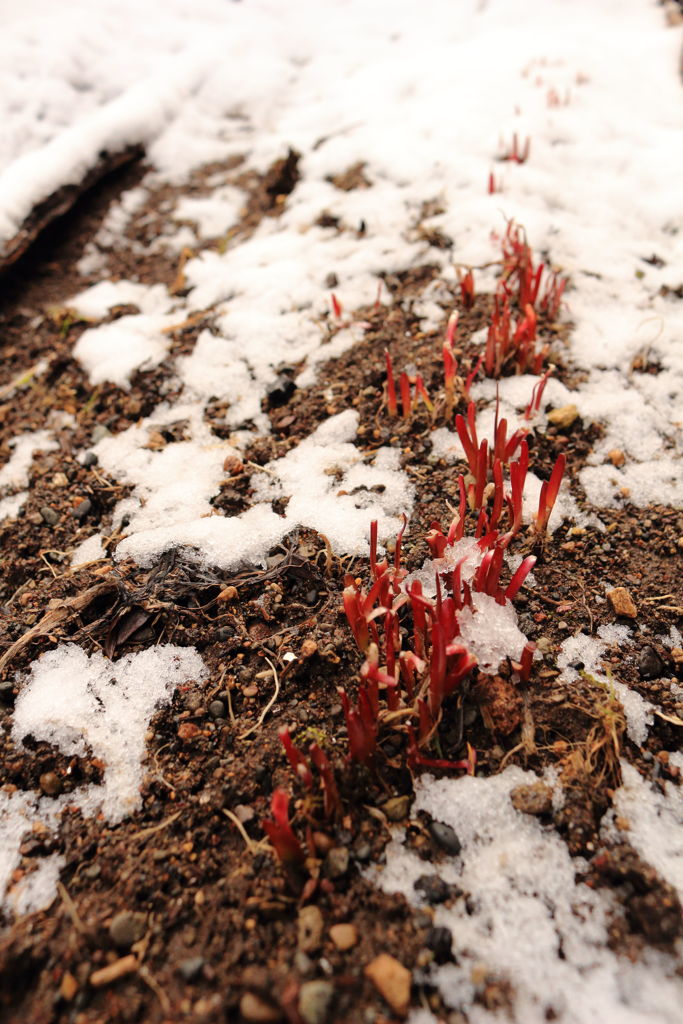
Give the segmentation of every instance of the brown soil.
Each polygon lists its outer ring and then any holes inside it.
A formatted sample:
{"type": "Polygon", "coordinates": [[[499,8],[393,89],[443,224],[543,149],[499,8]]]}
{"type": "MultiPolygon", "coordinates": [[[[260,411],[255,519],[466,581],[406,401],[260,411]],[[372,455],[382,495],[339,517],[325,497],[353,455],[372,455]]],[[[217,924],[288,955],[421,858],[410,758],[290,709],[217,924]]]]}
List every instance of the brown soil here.
{"type": "MultiPolygon", "coordinates": [[[[5,569],[2,580],[0,723],[6,724],[29,663],[60,642],[76,641],[89,652],[102,648],[113,658],[163,642],[196,646],[210,670],[209,684],[184,686],[150,724],[142,809],[116,828],[71,813],[57,836],[27,835],[15,881],[55,850],[66,856],[58,898],[48,910],[8,923],[0,942],[0,1004],[5,1022],[78,1022],[300,1020],[300,986],[316,979],[329,985],[328,1020],[381,1022],[397,1018],[364,971],[378,954],[389,953],[412,972],[448,955],[429,914],[376,891],[361,877],[364,866],[381,858],[391,822],[400,822],[427,863],[443,856],[424,819],[410,819],[411,772],[406,766],[404,733],[385,731],[374,771],[349,764],[339,686],[353,693],[361,660],[341,610],[344,566],[317,534],[301,530],[269,555],[268,567],[229,574],[200,568],[181,552],[168,553],[151,570],[110,559],[73,571],[69,553],[96,528],[108,536],[111,512],[125,488],[77,460],[99,424],[117,433],[150,413],[161,397],[173,400],[171,369],[174,356],[190,349],[212,314],[176,330],[169,358],[153,372],[137,374],[127,392],[108,384],[93,390],[70,352],[83,328],[64,310],[65,299],[89,283],[74,267],[113,199],[140,180],[141,169],[135,166],[108,178],[4,277],[0,314],[5,372],[0,388],[45,358],[49,371],[0,394],[0,464],[11,454],[6,443],[23,430],[41,428],[53,408],[75,415],[77,428],[59,433],[60,450],[34,456],[27,503],[18,519],[0,523],[5,569]],[[314,738],[332,761],[343,803],[336,821],[294,780],[276,733],[286,723],[301,746],[314,738]],[[284,873],[265,840],[261,822],[270,815],[270,796],[279,786],[293,793],[294,827],[309,856],[302,876],[284,873]],[[356,939],[340,950],[329,932],[335,924],[353,924],[356,939]],[[251,735],[274,691],[273,665],[278,672],[279,700],[251,735]],[[303,907],[316,907],[313,939],[301,923],[303,907]],[[111,922],[128,911],[129,936],[121,938],[111,922]],[[106,981],[97,972],[110,965],[122,976],[106,981]]],[[[619,757],[628,758],[653,785],[679,777],[665,755],[680,744],[683,710],[668,685],[683,669],[657,638],[677,622],[683,600],[679,565],[683,516],[670,508],[637,509],[600,512],[608,531],[560,529],[539,555],[534,581],[516,600],[522,628],[544,652],[525,687],[514,686],[510,666],[493,679],[479,675],[467,694],[453,700],[439,730],[441,756],[455,761],[475,747],[478,773],[490,774],[513,762],[534,769],[556,764],[568,799],[554,822],[572,852],[590,858],[590,883],[611,887],[621,908],[611,929],[615,949],[634,957],[645,943],[667,949],[683,931],[681,908],[672,890],[626,843],[608,850],[601,846],[598,827],[619,782],[619,757]],[[604,687],[587,675],[569,687],[560,682],[554,656],[564,638],[616,620],[604,598],[606,581],[628,587],[638,605],[638,646],[605,653],[610,671],[661,708],[642,750],[628,740],[620,708],[604,687]],[[648,645],[661,657],[661,669],[650,679],[639,661],[648,645]]],[[[414,569],[428,554],[424,536],[434,518],[447,525],[461,467],[431,459],[429,415],[391,421],[383,407],[383,348],[389,343],[397,372],[410,363],[423,375],[429,394],[439,395],[442,330],[423,334],[412,304],[440,271],[426,258],[424,265],[384,277],[393,305],[353,311],[371,327],[353,351],[321,368],[318,385],[304,392],[287,385],[268,407],[273,432],[247,454],[259,466],[291,449],[329,415],[353,407],[360,413],[359,446],[397,445],[419,496],[404,547],[404,564],[414,569]]],[[[65,792],[102,776],[95,758],[66,758],[44,743],[18,748],[0,731],[0,782],[8,789],[65,792]]],[[[236,162],[204,169],[183,191],[201,195],[219,175],[250,193],[244,220],[229,236],[206,244],[219,248],[240,243],[264,216],[277,216],[297,180],[297,155],[291,152],[261,177],[236,162]]],[[[133,218],[119,247],[105,254],[108,274],[183,288],[182,260],[157,252],[140,260],[125,241],[148,242],[162,231],[174,189],[160,186],[133,218]]],[[[598,433],[578,420],[532,441],[531,468],[547,477],[560,450],[566,454],[574,480],[598,433]]],[[[235,471],[213,502],[225,515],[238,514],[250,504],[249,473],[235,471]]],[[[482,296],[460,317],[461,366],[476,358],[468,337],[486,322],[491,302],[482,296]]],[[[566,328],[546,321],[540,327],[562,380],[573,379],[563,357],[566,328]]],[[[456,1024],[429,985],[412,985],[411,1006],[428,1005],[456,1024]]],[[[482,989],[486,1006],[507,1005],[515,996],[493,980],[482,989]]],[[[367,186],[362,164],[332,179],[341,190],[367,186]]],[[[206,416],[220,437],[221,408],[213,405],[206,416]]],[[[451,240],[423,234],[425,244],[441,251],[451,240]]],[[[368,582],[368,566],[356,560],[352,571],[368,582]]],[[[283,378],[293,380],[297,367],[281,367],[283,378]]],[[[461,300],[454,293],[443,317],[461,300]]]]}

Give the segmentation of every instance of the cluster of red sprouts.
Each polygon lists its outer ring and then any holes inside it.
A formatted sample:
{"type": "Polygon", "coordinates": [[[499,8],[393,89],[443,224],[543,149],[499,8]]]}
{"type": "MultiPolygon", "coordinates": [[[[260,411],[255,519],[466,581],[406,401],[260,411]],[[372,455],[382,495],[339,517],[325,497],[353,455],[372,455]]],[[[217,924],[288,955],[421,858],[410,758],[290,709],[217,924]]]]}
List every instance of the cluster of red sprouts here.
{"type": "MultiPolygon", "coordinates": [[[[467,374],[460,375],[455,343],[459,313],[450,314],[442,347],[444,403],[445,415],[449,419],[459,400],[469,401],[471,385],[481,369],[486,376],[497,379],[510,373],[542,375],[542,381],[535,387],[525,415],[527,420],[539,411],[543,392],[550,370],[548,366],[549,345],[539,341],[539,318],[554,320],[559,312],[567,281],[543,262],[536,263],[523,229],[509,221],[501,241],[502,273],[494,297],[484,350],[468,369],[467,374]]],[[[390,353],[385,349],[386,379],[385,405],[389,416],[409,420],[422,402],[433,419],[441,405],[430,397],[421,374],[410,375],[404,370],[396,380],[390,353]]],[[[462,307],[466,310],[471,308],[475,300],[475,287],[472,269],[458,271],[462,307]]]]}
{"type": "MultiPolygon", "coordinates": [[[[537,344],[538,315],[553,319],[558,314],[566,281],[541,262],[536,265],[522,229],[510,222],[502,239],[502,274],[496,294],[484,352],[465,378],[459,377],[455,343],[459,314],[450,315],[442,348],[445,406],[449,418],[464,397],[467,412],[455,415],[455,425],[469,470],[458,477],[459,507],[445,533],[437,520],[432,522],[426,536],[435,574],[435,597],[427,597],[418,578],[406,584],[407,571],[402,566],[401,552],[406,519],[397,537],[392,560],[378,558],[378,523],[373,520],[370,530],[370,582],[366,590],[361,579],[349,574],[344,577],[343,609],[354,640],[365,657],[355,698],[339,690],[347,734],[347,761],[376,772],[384,733],[403,733],[408,763],[475,773],[476,752],[467,744],[467,757],[455,762],[431,755],[446,701],[455,695],[466,696],[477,660],[462,640],[459,620],[465,609],[475,610],[475,594],[486,595],[501,606],[514,599],[537,560],[528,554],[506,582],[503,578],[506,552],[523,527],[523,497],[529,466],[528,428],[520,428],[509,434],[507,421],[496,412],[492,439],[478,439],[475,408],[469,390],[482,364],[486,375],[497,378],[506,372],[530,372],[539,376],[525,411],[526,421],[538,413],[552,367],[544,368],[549,346],[537,344]],[[472,543],[459,548],[470,515],[476,517],[472,543]],[[472,549],[479,563],[471,570],[472,549]],[[521,311],[513,321],[512,308],[521,311]]],[[[318,743],[311,743],[306,753],[296,745],[286,727],[279,733],[289,765],[310,800],[309,806],[319,808],[327,821],[342,817],[342,803],[332,765],[318,743]]],[[[408,421],[421,401],[432,416],[436,410],[421,376],[401,372],[396,382],[390,353],[386,351],[386,407],[389,415],[408,421]]],[[[272,818],[263,827],[285,869],[303,865],[306,855],[289,822],[289,795],[277,788],[272,797],[272,818]]],[[[542,483],[537,510],[530,524],[532,542],[544,541],[564,472],[566,458],[560,453],[548,480],[542,483]]],[[[530,677],[535,645],[528,642],[513,669],[522,683],[530,677]]],[[[462,306],[471,309],[475,296],[472,270],[459,274],[462,306]]],[[[529,139],[521,148],[516,135],[504,158],[522,164],[529,156],[529,139]]],[[[312,848],[311,813],[307,813],[307,845],[312,848]]],[[[340,319],[342,306],[332,295],[333,313],[340,319]]]]}

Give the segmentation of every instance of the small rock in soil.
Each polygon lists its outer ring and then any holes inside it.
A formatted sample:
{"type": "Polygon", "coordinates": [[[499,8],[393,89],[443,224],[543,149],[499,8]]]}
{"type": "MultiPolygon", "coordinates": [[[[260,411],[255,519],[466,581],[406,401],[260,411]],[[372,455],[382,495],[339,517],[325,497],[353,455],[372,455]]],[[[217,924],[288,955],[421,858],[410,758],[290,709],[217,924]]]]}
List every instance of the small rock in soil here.
{"type": "Polygon", "coordinates": [[[422,894],[426,901],[433,905],[445,902],[452,894],[451,887],[436,874],[430,875],[422,875],[414,882],[414,889],[422,894]]]}
{"type": "Polygon", "coordinates": [[[616,615],[629,618],[637,618],[637,608],[629,591],[623,587],[615,587],[607,592],[606,596],[611,608],[616,615]]]}
{"type": "Polygon", "coordinates": [[[322,939],[324,924],[322,913],[317,906],[311,905],[302,908],[299,912],[297,924],[298,936],[298,949],[307,953],[317,951],[322,944],[322,939]]]}
{"type": "Polygon", "coordinates": [[[267,391],[267,399],[268,405],[272,408],[282,406],[287,402],[294,392],[296,388],[294,381],[288,376],[280,375],[272,386],[267,391]]]}
{"type": "Polygon", "coordinates": [[[577,407],[573,404],[568,405],[553,409],[547,414],[548,421],[560,429],[568,429],[575,421],[579,415],[577,407]]]}
{"type": "Polygon", "coordinates": [[[0,683],[0,701],[5,704],[10,706],[14,704],[15,697],[14,690],[14,684],[10,681],[5,681],[0,683]]]}
{"type": "Polygon", "coordinates": [[[49,796],[58,796],[62,791],[62,780],[52,771],[41,774],[39,780],[39,784],[42,792],[49,796]]]}
{"type": "Polygon", "coordinates": [[[49,525],[56,525],[60,519],[59,513],[55,510],[48,506],[40,507],[40,514],[43,520],[49,525]]]}
{"type": "Polygon", "coordinates": [[[313,973],[315,967],[314,963],[308,955],[300,950],[295,953],[293,962],[296,970],[300,975],[304,976],[313,973]]]}
{"type": "Polygon", "coordinates": [[[372,853],[371,845],[366,842],[362,841],[354,847],[354,858],[361,863],[364,863],[370,860],[372,853]]]}
{"type": "Polygon", "coordinates": [[[347,873],[349,865],[349,851],[343,847],[335,847],[328,852],[325,858],[324,865],[324,871],[327,877],[331,879],[341,878],[347,873]]]}
{"type": "Polygon", "coordinates": [[[82,465],[86,468],[90,468],[98,463],[98,459],[97,455],[93,452],[89,450],[84,456],[82,460],[82,465]]]}
{"type": "Polygon", "coordinates": [[[438,846],[446,852],[454,856],[458,855],[461,850],[461,843],[456,833],[452,827],[444,823],[437,821],[429,821],[428,830],[431,837],[438,846]]]}
{"type": "Polygon", "coordinates": [[[226,706],[222,700],[216,700],[211,702],[208,709],[210,714],[213,718],[225,718],[226,706]]]}
{"type": "Polygon", "coordinates": [[[268,1002],[259,996],[250,992],[246,992],[242,997],[240,1001],[240,1012],[245,1021],[250,1022],[250,1024],[274,1024],[282,1019],[282,1013],[279,1008],[268,1002]]]}
{"type": "Polygon", "coordinates": [[[331,927],[329,931],[330,938],[337,949],[341,951],[345,951],[351,949],[357,944],[358,938],[358,934],[354,925],[349,923],[339,923],[331,927]]]}
{"type": "Polygon", "coordinates": [[[392,798],[382,805],[381,809],[389,821],[394,822],[399,822],[405,819],[408,814],[412,798],[409,794],[392,798]]]}
{"type": "Polygon", "coordinates": [[[452,936],[451,932],[447,927],[439,926],[434,926],[429,929],[425,939],[425,945],[433,952],[435,961],[440,965],[454,960],[452,949],[452,936]]]}
{"type": "Polygon", "coordinates": [[[650,646],[646,646],[640,653],[638,659],[638,669],[641,679],[646,680],[651,680],[659,678],[663,674],[664,668],[664,663],[655,649],[650,646]]]}
{"type": "Polygon", "coordinates": [[[186,981],[191,982],[198,978],[205,963],[204,957],[196,956],[184,960],[180,963],[178,968],[183,977],[186,981]]]}
{"type": "Polygon", "coordinates": [[[82,520],[92,511],[93,507],[92,501],[88,498],[84,498],[73,510],[73,514],[76,519],[82,520]]]}
{"type": "Polygon", "coordinates": [[[74,998],[78,991],[79,987],[76,979],[68,970],[63,975],[60,987],[60,996],[65,1000],[69,1002],[74,998]]]}
{"type": "Polygon", "coordinates": [[[146,927],[146,914],[124,910],[116,914],[112,920],[109,929],[109,934],[112,941],[117,948],[123,950],[128,950],[132,945],[143,937],[146,927]]]}
{"type": "Polygon", "coordinates": [[[97,424],[94,428],[91,435],[91,443],[94,445],[105,438],[111,436],[111,433],[107,427],[102,424],[97,424]]]}
{"type": "Polygon", "coordinates": [[[320,980],[315,980],[302,983],[299,996],[299,1012],[305,1024],[324,1024],[328,1021],[334,995],[334,987],[328,982],[320,980]]]}
{"type": "Polygon", "coordinates": [[[411,973],[397,959],[383,952],[367,965],[364,972],[394,1012],[403,1018],[407,1013],[410,1001],[411,973]]]}
{"type": "Polygon", "coordinates": [[[514,788],[510,794],[511,801],[516,810],[526,814],[542,816],[550,814],[552,810],[552,793],[551,788],[540,781],[529,785],[521,785],[514,788]]]}

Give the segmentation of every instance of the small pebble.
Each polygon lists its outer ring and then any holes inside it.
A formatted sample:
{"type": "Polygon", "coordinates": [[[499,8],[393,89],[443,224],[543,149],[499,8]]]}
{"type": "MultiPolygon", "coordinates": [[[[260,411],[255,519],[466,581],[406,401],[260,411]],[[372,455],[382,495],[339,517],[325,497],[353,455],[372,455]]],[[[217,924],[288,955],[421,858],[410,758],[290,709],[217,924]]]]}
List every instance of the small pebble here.
{"type": "Polygon", "coordinates": [[[39,779],[39,784],[43,793],[49,796],[58,796],[62,791],[62,781],[54,772],[50,771],[42,774],[39,779]]]}
{"type": "Polygon", "coordinates": [[[637,608],[629,591],[623,587],[616,587],[606,592],[606,596],[611,608],[615,615],[630,618],[636,618],[638,613],[637,608]]]}
{"type": "Polygon", "coordinates": [[[568,429],[575,421],[579,415],[577,407],[573,403],[565,406],[553,409],[547,414],[548,421],[560,429],[568,429]]]}
{"type": "Polygon", "coordinates": [[[398,822],[402,821],[407,817],[410,807],[412,799],[410,795],[405,795],[392,798],[382,805],[381,809],[389,821],[394,822],[398,822]]]}
{"type": "Polygon", "coordinates": [[[330,1018],[330,1012],[334,996],[334,988],[331,983],[321,980],[313,980],[302,983],[299,994],[299,1012],[304,1024],[325,1024],[330,1018]]]}
{"type": "Polygon", "coordinates": [[[82,464],[84,468],[90,468],[98,464],[98,459],[97,455],[93,452],[89,450],[84,456],[82,460],[82,464]]]}
{"type": "Polygon", "coordinates": [[[85,518],[93,509],[93,502],[88,498],[84,498],[73,510],[73,514],[76,519],[81,520],[85,518]]]}
{"type": "Polygon", "coordinates": [[[451,887],[436,874],[422,875],[414,882],[414,889],[422,894],[425,899],[430,905],[434,905],[443,903],[451,896],[452,892],[451,887]]]}
{"type": "Polygon", "coordinates": [[[457,835],[452,827],[444,823],[436,821],[430,821],[428,828],[429,833],[433,840],[446,852],[455,856],[459,854],[461,850],[461,843],[457,835]]]}
{"type": "Polygon", "coordinates": [[[91,443],[94,445],[104,438],[111,436],[111,433],[105,425],[101,424],[97,424],[93,429],[91,436],[91,443]]]}
{"type": "Polygon", "coordinates": [[[179,970],[185,980],[189,982],[196,980],[199,976],[206,961],[200,955],[183,960],[179,965],[179,970]]]}
{"type": "Polygon", "coordinates": [[[252,992],[247,992],[242,997],[240,1001],[240,1012],[244,1020],[252,1024],[274,1024],[282,1019],[282,1013],[279,1008],[252,992]]]}
{"type": "Polygon", "coordinates": [[[109,929],[110,938],[116,947],[122,950],[129,950],[132,945],[143,937],[146,927],[146,914],[124,910],[116,914],[112,920],[109,929]]]}
{"type": "Polygon", "coordinates": [[[343,877],[347,873],[349,866],[349,850],[343,847],[333,847],[327,854],[324,861],[324,871],[327,877],[331,879],[335,879],[343,877]]]}
{"type": "Polygon", "coordinates": [[[55,510],[48,506],[44,506],[39,509],[42,519],[49,525],[56,525],[60,519],[59,513],[55,510]]]}
{"type": "Polygon", "coordinates": [[[14,684],[12,681],[4,681],[0,683],[0,701],[7,705],[12,705],[15,699],[14,684]]]}
{"type": "Polygon", "coordinates": [[[66,971],[62,977],[62,980],[60,986],[60,994],[63,999],[69,1002],[74,998],[78,991],[79,987],[77,980],[69,971],[66,971]]]}
{"type": "Polygon", "coordinates": [[[428,930],[425,940],[425,945],[433,952],[435,961],[441,965],[453,960],[452,945],[452,936],[451,932],[447,927],[441,926],[433,926],[428,930]]]}
{"type": "Polygon", "coordinates": [[[550,814],[552,810],[552,792],[550,787],[541,782],[526,784],[515,787],[510,794],[512,804],[519,812],[537,816],[550,814]]]}
{"type": "Polygon", "coordinates": [[[226,706],[222,700],[216,700],[211,702],[208,709],[211,716],[216,719],[225,717],[226,710],[226,706]]]}
{"type": "Polygon", "coordinates": [[[340,923],[330,927],[329,934],[331,939],[336,948],[342,951],[346,951],[354,947],[358,941],[358,934],[354,925],[349,923],[340,923]]]}
{"type": "Polygon", "coordinates": [[[308,955],[299,949],[294,956],[294,966],[298,973],[305,976],[313,971],[314,967],[314,963],[308,955]]]}
{"type": "Polygon", "coordinates": [[[664,663],[655,649],[651,646],[645,646],[638,656],[638,669],[641,679],[646,680],[653,680],[661,677],[664,671],[664,663]]]}
{"type": "Polygon", "coordinates": [[[293,379],[284,375],[279,375],[273,385],[268,388],[266,394],[269,407],[278,407],[286,403],[297,388],[293,379]]]}
{"type": "Polygon", "coordinates": [[[372,853],[372,849],[369,843],[362,841],[354,847],[354,858],[361,863],[365,863],[370,860],[372,853]]]}
{"type": "Polygon", "coordinates": [[[394,1012],[401,1016],[406,1016],[409,1007],[412,976],[410,971],[396,959],[388,954],[382,953],[367,965],[364,972],[394,1012]]]}
{"type": "Polygon", "coordinates": [[[321,946],[324,927],[323,915],[317,906],[309,905],[302,908],[299,912],[297,922],[297,941],[298,949],[306,953],[316,952],[321,946]]]}

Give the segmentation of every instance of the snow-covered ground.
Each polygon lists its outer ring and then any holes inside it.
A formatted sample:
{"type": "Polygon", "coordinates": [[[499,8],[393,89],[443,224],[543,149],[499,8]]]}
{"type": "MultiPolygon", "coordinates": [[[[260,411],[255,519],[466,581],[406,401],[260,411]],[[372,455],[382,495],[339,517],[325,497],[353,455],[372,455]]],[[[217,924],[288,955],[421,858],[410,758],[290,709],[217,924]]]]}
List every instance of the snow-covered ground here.
{"type": "MultiPolygon", "coordinates": [[[[55,4],[35,0],[21,8],[0,2],[0,246],[14,235],[32,207],[59,185],[78,180],[103,149],[143,142],[156,171],[111,214],[108,232],[119,230],[159,180],[179,181],[201,164],[245,153],[247,165],[263,171],[291,147],[301,152],[301,178],[279,219],[265,219],[245,243],[192,258],[184,267],[189,290],[183,299],[137,282],[103,282],[70,299],[69,305],[94,322],[74,350],[93,383],[109,380],[126,388],[135,369],[157,365],[169,350],[164,328],[211,306],[218,330],[201,334],[193,353],[175,361],[183,391],[178,405],[161,404],[145,421],[94,446],[102,470],[133,489],[114,515],[129,522],[116,554],[147,564],[171,546],[188,545],[208,562],[227,568],[256,561],[298,524],[324,532],[339,554],[366,553],[369,519],[388,537],[415,499],[392,449],[379,449],[370,465],[354,443],[356,416],[351,410],[333,417],[257,480],[257,504],[238,518],[209,515],[226,456],[239,453],[267,424],[260,403],[280,364],[305,364],[297,383],[311,383],[318,362],[351,346],[363,328],[355,325],[324,347],[319,317],[329,309],[328,273],[336,274],[335,292],[347,311],[375,300],[378,273],[424,260],[425,246],[411,231],[423,202],[438,200],[441,211],[427,222],[456,240],[452,255],[429,250],[447,282],[456,276],[452,261],[479,266],[495,258],[491,235],[512,219],[525,226],[531,245],[572,280],[565,302],[573,323],[569,357],[586,378],[576,392],[551,379],[545,395],[553,406],[575,404],[585,423],[600,422],[605,432],[579,479],[596,511],[623,501],[683,505],[683,473],[679,456],[683,402],[683,303],[660,292],[683,283],[683,92],[677,71],[681,37],[651,0],[385,0],[283,4],[276,0],[109,0],[55,4]],[[181,419],[187,421],[186,439],[156,452],[143,447],[150,430],[181,419]],[[202,415],[210,398],[228,399],[229,443],[215,438],[202,415]],[[371,188],[344,193],[326,179],[362,160],[371,188]],[[324,209],[348,225],[367,224],[363,239],[314,224],[324,209]],[[526,163],[496,162],[515,134],[532,145],[526,163]],[[140,313],[97,326],[113,305],[136,303],[140,313]],[[631,373],[639,353],[662,367],[657,375],[631,373]],[[273,498],[289,498],[284,517],[271,511],[273,498]],[[618,469],[607,454],[617,447],[626,458],[618,469]],[[500,190],[486,191],[491,170],[500,190]]],[[[513,976],[519,995],[517,1022],[559,1021],[670,1022],[678,1021],[683,994],[673,958],[660,953],[635,966],[605,950],[607,904],[575,879],[576,867],[558,838],[514,811],[507,795],[523,774],[512,768],[497,778],[420,783],[417,803],[458,830],[464,849],[452,870],[481,901],[474,914],[447,918],[462,956],[459,966],[441,968],[439,981],[446,1000],[482,1023],[495,1016],[474,1002],[473,966],[513,976]]],[[[125,764],[111,761],[105,743],[106,794],[83,794],[84,807],[103,807],[113,820],[133,806],[146,720],[175,683],[201,675],[200,661],[169,647],[148,653],[169,684],[135,702],[125,698],[136,672],[147,678],[150,666],[142,655],[118,663],[120,698],[114,709],[103,696],[111,682],[100,661],[68,646],[37,662],[16,706],[13,735],[43,736],[71,751],[88,742],[97,753],[109,713],[130,731],[125,764]],[[41,696],[54,674],[76,687],[68,717],[41,696]]],[[[683,807],[673,788],[640,811],[640,778],[628,770],[614,804],[631,820],[633,845],[683,894],[683,807]],[[657,819],[671,840],[665,853],[658,847],[657,819]]],[[[213,196],[177,202],[178,237],[160,241],[178,249],[194,238],[222,236],[239,217],[240,192],[218,186],[213,196]]],[[[47,817],[45,801],[7,798],[6,879],[13,871],[22,822],[47,817]]],[[[0,504],[0,514],[16,515],[30,453],[50,438],[17,438],[12,461],[0,475],[17,486],[0,504]]],[[[396,838],[378,883],[413,898],[414,865],[396,838]]],[[[513,424],[529,401],[532,380],[512,377],[500,383],[503,410],[513,424]]],[[[13,906],[25,909],[50,898],[57,874],[45,871],[43,894],[12,894],[13,906]]],[[[648,708],[624,697],[630,728],[646,736],[648,708]]],[[[442,429],[434,439],[440,453],[460,452],[456,436],[442,429]]],[[[554,521],[578,514],[569,495],[564,495],[554,521]]],[[[99,267],[97,238],[83,259],[89,273],[99,267]]],[[[491,382],[476,386],[474,398],[491,399],[491,382]]],[[[481,271],[476,286],[493,287],[493,271],[481,271]]],[[[76,562],[101,549],[96,536],[76,562]]],[[[483,410],[479,423],[485,434],[491,411],[483,410]]],[[[434,1020],[421,1010],[413,1024],[434,1020]]]]}

